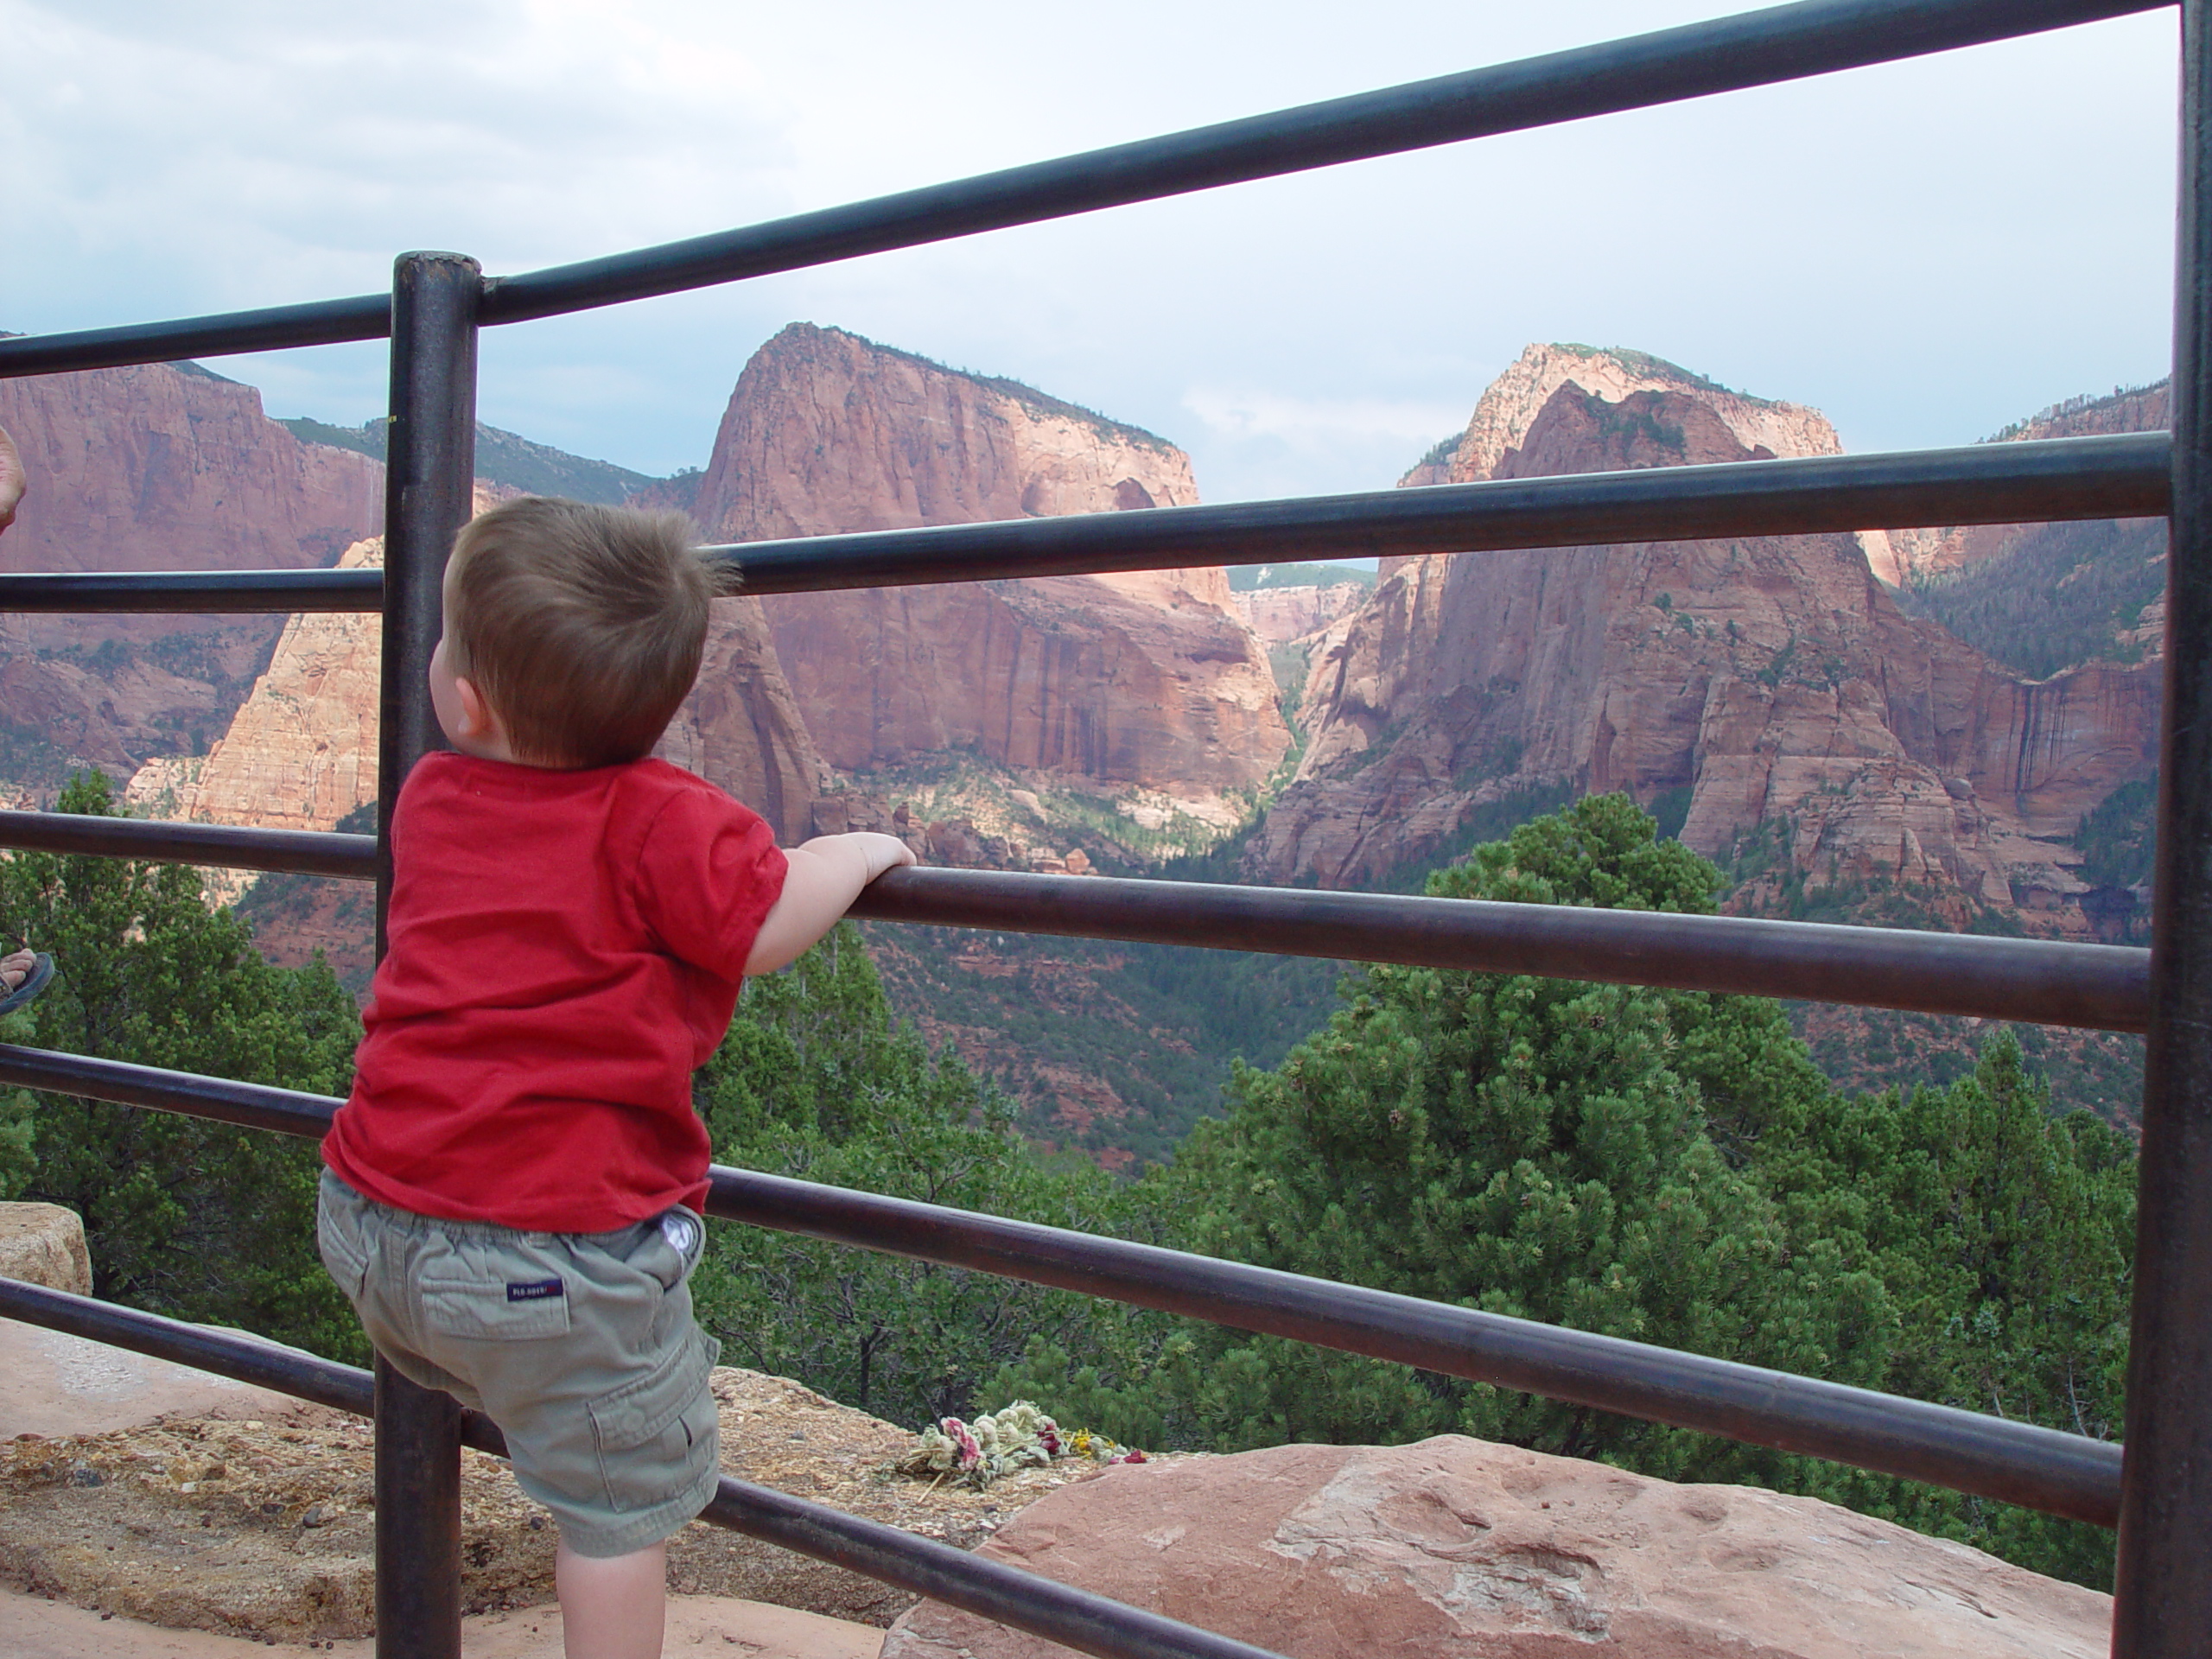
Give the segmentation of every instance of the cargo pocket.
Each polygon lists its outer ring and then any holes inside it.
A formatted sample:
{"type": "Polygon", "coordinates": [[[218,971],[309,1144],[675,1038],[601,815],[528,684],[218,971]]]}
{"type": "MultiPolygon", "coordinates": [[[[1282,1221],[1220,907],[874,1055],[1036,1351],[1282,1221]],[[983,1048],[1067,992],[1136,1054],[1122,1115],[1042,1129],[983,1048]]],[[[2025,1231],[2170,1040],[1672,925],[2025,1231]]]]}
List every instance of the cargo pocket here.
{"type": "Polygon", "coordinates": [[[602,1475],[611,1507],[619,1513],[647,1510],[679,1497],[695,1486],[716,1458],[716,1410],[708,1380],[715,1356],[713,1346],[695,1331],[645,1377],[588,1402],[602,1475]]]}
{"type": "Polygon", "coordinates": [[[567,1282],[558,1274],[540,1271],[533,1265],[509,1271],[513,1275],[460,1278],[424,1275],[418,1283],[423,1316],[429,1329],[448,1336],[493,1340],[518,1340],[566,1335],[571,1325],[567,1282]]]}

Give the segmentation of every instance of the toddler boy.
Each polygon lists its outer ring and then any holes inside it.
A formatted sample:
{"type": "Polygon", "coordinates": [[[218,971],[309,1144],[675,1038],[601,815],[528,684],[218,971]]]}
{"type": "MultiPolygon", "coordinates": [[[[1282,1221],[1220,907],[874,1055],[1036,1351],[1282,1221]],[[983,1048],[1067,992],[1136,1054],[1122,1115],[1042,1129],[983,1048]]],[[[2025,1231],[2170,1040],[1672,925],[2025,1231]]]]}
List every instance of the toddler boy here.
{"type": "Polygon", "coordinates": [[[889,835],[826,836],[781,852],[762,819],[698,778],[648,755],[697,675],[715,586],[683,518],[531,497],[493,509],[461,531],[443,581],[443,632],[428,676],[436,718],[455,752],[427,754],[407,778],[394,811],[387,954],[376,972],[353,1090],[325,1140],[320,1249],[375,1346],[401,1373],[484,1410],[505,1433],[517,1482],[557,1519],[556,1581],[569,1659],[660,1654],[665,1541],[711,1500],[719,1472],[715,1411],[708,1380],[719,1348],[694,1322],[687,1280],[700,1257],[709,1140],[690,1103],[690,1079],[726,1032],[743,976],[785,966],[830,929],[868,881],[914,855],[889,835]]]}

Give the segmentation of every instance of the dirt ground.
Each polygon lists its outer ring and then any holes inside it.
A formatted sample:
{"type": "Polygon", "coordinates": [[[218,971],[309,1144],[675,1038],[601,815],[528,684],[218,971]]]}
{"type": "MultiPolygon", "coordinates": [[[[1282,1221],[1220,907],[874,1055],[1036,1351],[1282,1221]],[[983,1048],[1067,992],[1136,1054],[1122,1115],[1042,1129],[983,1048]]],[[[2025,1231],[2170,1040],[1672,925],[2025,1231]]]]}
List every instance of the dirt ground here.
{"type": "MultiPolygon", "coordinates": [[[[371,1434],[366,1421],[322,1408],[291,1403],[282,1418],[242,1417],[172,1412],[146,1425],[85,1435],[23,1432],[0,1444],[0,1587],[94,1616],[270,1643],[328,1644],[365,1638],[372,1632],[373,1495],[371,1434]]],[[[974,1547],[1021,1506],[1083,1472],[1073,1467],[1024,1471],[982,1493],[897,1477],[887,1466],[912,1448],[912,1435],[783,1379],[725,1367],[715,1372],[726,1472],[964,1548],[974,1547]]],[[[887,1625],[912,1599],[875,1582],[701,1523],[671,1541],[670,1588],[677,1596],[741,1599],[879,1628],[887,1625]]],[[[463,1609],[472,1615],[499,1615],[550,1604],[555,1533],[548,1517],[516,1489],[504,1464],[471,1451],[463,1452],[463,1609]]]]}
{"type": "MultiPolygon", "coordinates": [[[[373,1638],[270,1642],[139,1624],[55,1602],[0,1591],[0,1651],[11,1659],[241,1659],[251,1653],[264,1659],[319,1659],[322,1653],[372,1659],[373,1638]]],[[[722,1598],[671,1598],[668,1611],[665,1653],[729,1656],[733,1659],[876,1659],[882,1633],[868,1627],[795,1611],[722,1598]]],[[[461,1643],[469,1659],[561,1659],[563,1630],[557,1610],[549,1605],[465,1619],[461,1643]]]]}

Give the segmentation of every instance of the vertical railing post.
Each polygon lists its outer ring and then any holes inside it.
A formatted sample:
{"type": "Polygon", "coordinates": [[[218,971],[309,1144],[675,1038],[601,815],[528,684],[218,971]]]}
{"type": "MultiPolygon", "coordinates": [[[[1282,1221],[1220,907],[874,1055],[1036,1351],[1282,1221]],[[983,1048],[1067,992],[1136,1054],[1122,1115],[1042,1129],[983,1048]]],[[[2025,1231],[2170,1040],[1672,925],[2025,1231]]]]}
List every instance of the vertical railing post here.
{"type": "MultiPolygon", "coordinates": [[[[428,696],[426,670],[441,628],[441,582],[454,534],[471,516],[480,265],[460,254],[418,252],[400,256],[394,269],[380,701],[376,944],[379,959],[387,947],[391,817],[400,785],[423,753],[442,745],[428,696]]],[[[411,1383],[379,1357],[375,1367],[375,1616],[378,1659],[460,1659],[460,1408],[451,1395],[411,1383]]]]}
{"type": "Polygon", "coordinates": [[[2174,378],[2172,382],[2173,481],[2167,584],[2164,721],[2154,885],[2151,1015],[2139,1166],[2139,1208],[2113,1652],[2123,1659],[2179,1659],[2212,1646],[2212,0],[2183,0],[2174,378]]]}

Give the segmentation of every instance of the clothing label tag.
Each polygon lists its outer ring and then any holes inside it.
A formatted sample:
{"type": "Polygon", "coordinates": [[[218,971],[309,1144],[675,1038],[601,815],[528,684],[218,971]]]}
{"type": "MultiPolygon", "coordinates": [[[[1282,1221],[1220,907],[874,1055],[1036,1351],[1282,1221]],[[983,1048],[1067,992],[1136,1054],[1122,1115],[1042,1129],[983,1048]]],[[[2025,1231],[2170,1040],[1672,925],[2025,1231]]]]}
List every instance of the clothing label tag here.
{"type": "Polygon", "coordinates": [[[514,1303],[559,1297],[564,1294],[563,1281],[557,1277],[543,1281],[524,1282],[509,1281],[505,1287],[507,1301],[514,1303]]]}
{"type": "Polygon", "coordinates": [[[698,1224],[687,1215],[680,1212],[670,1212],[662,1217],[661,1229],[667,1242],[680,1255],[688,1255],[698,1237],[698,1224]]]}

